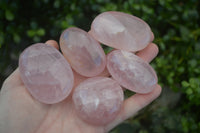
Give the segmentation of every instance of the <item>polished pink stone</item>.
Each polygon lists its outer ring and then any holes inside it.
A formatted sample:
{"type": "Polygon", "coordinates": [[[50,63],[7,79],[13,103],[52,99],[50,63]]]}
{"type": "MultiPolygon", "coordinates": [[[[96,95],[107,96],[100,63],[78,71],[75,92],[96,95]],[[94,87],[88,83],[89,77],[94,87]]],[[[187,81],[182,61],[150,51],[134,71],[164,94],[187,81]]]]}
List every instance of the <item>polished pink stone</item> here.
{"type": "Polygon", "coordinates": [[[73,100],[75,107],[76,111],[81,118],[87,122],[92,124],[99,125],[104,125],[112,121],[120,111],[123,100],[123,91],[121,87],[119,86],[117,82],[109,78],[103,77],[95,77],[86,80],[79,84],[75,89],[73,95],[73,100]]]}
{"type": "Polygon", "coordinates": [[[82,75],[87,77],[91,77],[95,76],[99,74],[104,70],[106,63],[106,59],[105,54],[102,48],[99,43],[95,40],[86,32],[78,28],[67,28],[62,34],[60,38],[60,46],[63,53],[65,57],[69,62],[73,69],[78,73],[82,75]]]}
{"type": "Polygon", "coordinates": [[[115,80],[118,81],[119,84],[128,89],[137,93],[148,93],[152,91],[155,87],[157,83],[157,77],[155,72],[151,66],[146,62],[134,54],[133,53],[121,50],[114,50],[116,51],[112,51],[107,57],[107,68],[110,73],[115,80]]]}
{"type": "Polygon", "coordinates": [[[128,51],[138,51],[146,47],[153,39],[153,34],[148,24],[139,18],[125,13],[113,11],[108,11],[110,12],[105,12],[97,16],[93,21],[91,26],[91,30],[90,32],[93,37],[100,42],[111,47],[128,51]]]}
{"type": "Polygon", "coordinates": [[[68,63],[61,53],[56,49],[53,47],[46,44],[41,43],[37,43],[25,49],[21,55],[20,54],[19,65],[20,74],[22,81],[23,81],[25,86],[33,97],[42,103],[51,104],[59,102],[66,98],[70,93],[72,89],[74,80],[73,74],[71,69],[68,63]]]}

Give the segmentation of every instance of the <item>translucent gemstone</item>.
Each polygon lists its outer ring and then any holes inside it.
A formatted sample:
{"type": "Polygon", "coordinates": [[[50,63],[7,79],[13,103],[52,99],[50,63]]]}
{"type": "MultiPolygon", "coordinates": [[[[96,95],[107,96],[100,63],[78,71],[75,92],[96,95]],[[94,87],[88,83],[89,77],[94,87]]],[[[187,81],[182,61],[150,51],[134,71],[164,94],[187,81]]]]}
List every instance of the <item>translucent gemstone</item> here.
{"type": "Polygon", "coordinates": [[[103,77],[95,77],[86,80],[79,84],[75,89],[73,95],[73,100],[75,107],[77,113],[81,118],[89,123],[99,125],[104,125],[112,121],[120,111],[122,103],[124,98],[123,95],[123,91],[121,87],[119,86],[117,82],[109,78],[103,77]]]}
{"type": "Polygon", "coordinates": [[[39,101],[43,103],[50,104],[56,103],[61,101],[67,97],[70,93],[72,89],[74,80],[73,74],[69,64],[59,51],[53,47],[42,43],[38,43],[36,44],[31,46],[25,49],[21,55],[20,54],[19,65],[20,75],[23,82],[26,87],[32,96],[39,101]]]}
{"type": "Polygon", "coordinates": [[[155,72],[151,66],[133,53],[121,50],[114,50],[116,51],[112,51],[107,57],[107,68],[110,73],[115,80],[118,81],[119,84],[128,89],[137,93],[148,93],[152,91],[155,87],[157,83],[157,77],[155,72]]]}
{"type": "Polygon", "coordinates": [[[105,54],[102,48],[99,43],[95,40],[86,32],[78,28],[69,28],[63,32],[60,38],[60,43],[61,49],[65,57],[69,62],[73,69],[78,73],[84,76],[89,77],[95,76],[99,74],[104,70],[106,63],[106,59],[105,54]]]}
{"type": "Polygon", "coordinates": [[[117,49],[120,49],[128,51],[138,51],[144,48],[152,41],[154,37],[152,32],[148,24],[139,18],[128,14],[114,11],[108,11],[110,12],[105,12],[97,16],[93,21],[91,26],[91,30],[90,32],[93,37],[100,42],[106,45],[113,47],[117,49]]]}

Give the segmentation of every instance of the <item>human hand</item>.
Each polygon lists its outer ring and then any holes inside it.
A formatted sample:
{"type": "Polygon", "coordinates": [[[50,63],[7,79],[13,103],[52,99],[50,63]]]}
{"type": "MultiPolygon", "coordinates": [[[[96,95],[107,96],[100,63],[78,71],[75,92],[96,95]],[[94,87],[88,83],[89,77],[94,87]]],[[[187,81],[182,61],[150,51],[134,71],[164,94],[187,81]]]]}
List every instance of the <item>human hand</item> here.
{"type": "MultiPolygon", "coordinates": [[[[72,94],[63,101],[59,103],[51,105],[44,104],[39,102],[32,97],[28,92],[21,80],[18,68],[5,80],[0,93],[0,132],[5,133],[53,133],[57,132],[62,133],[102,133],[107,132],[125,120],[133,116],[140,110],[149,104],[158,97],[161,92],[161,88],[158,84],[153,91],[147,94],[136,94],[132,96],[125,100],[123,104],[120,112],[114,120],[110,123],[104,126],[96,126],[85,122],[80,118],[76,114],[74,106],[72,100],[72,94]]],[[[137,55],[149,63],[158,53],[158,48],[155,44],[151,43],[144,49],[137,53],[137,55]]],[[[74,72],[75,82],[75,87],[82,81],[86,78],[74,72]]],[[[51,45],[58,49],[58,43],[52,40],[45,43],[51,45]]],[[[109,74],[106,70],[100,76],[109,76],[109,74]]]]}

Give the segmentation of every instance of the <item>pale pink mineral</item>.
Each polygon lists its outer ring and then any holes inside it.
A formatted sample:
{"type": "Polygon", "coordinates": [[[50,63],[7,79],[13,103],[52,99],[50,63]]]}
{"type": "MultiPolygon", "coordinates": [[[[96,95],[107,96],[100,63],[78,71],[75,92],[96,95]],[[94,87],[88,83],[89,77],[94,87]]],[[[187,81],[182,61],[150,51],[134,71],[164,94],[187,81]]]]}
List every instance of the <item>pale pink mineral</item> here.
{"type": "Polygon", "coordinates": [[[41,43],[37,43],[25,49],[21,55],[19,61],[19,69],[21,78],[25,86],[33,97],[42,103],[51,104],[59,102],[65,99],[70,93],[72,89],[74,80],[73,74],[69,64],[59,51],[53,47],[46,44],[41,43]]]}
{"type": "Polygon", "coordinates": [[[105,12],[97,16],[93,21],[91,26],[91,30],[90,32],[93,37],[100,42],[111,47],[128,51],[138,51],[144,48],[152,41],[154,37],[152,32],[150,28],[146,22],[139,18],[125,13],[113,11],[108,11],[110,12],[105,12]]]}
{"type": "Polygon", "coordinates": [[[78,28],[68,28],[61,34],[60,41],[60,46],[64,56],[69,62],[73,69],[78,73],[82,75],[87,77],[91,77],[95,76],[99,74],[104,70],[106,63],[106,59],[105,54],[100,44],[94,39],[86,32],[78,28]]]}
{"type": "Polygon", "coordinates": [[[85,121],[92,124],[100,125],[104,125],[112,121],[120,111],[123,100],[123,91],[121,87],[119,86],[117,82],[109,78],[103,77],[95,77],[86,80],[79,84],[75,89],[73,93],[73,100],[77,114],[85,121]]]}
{"type": "Polygon", "coordinates": [[[116,50],[109,53],[109,55],[107,57],[107,68],[110,73],[115,80],[119,82],[118,83],[127,89],[128,89],[137,93],[148,93],[152,91],[155,87],[157,83],[157,77],[155,72],[151,66],[146,62],[134,54],[133,53],[121,50],[116,50]]]}

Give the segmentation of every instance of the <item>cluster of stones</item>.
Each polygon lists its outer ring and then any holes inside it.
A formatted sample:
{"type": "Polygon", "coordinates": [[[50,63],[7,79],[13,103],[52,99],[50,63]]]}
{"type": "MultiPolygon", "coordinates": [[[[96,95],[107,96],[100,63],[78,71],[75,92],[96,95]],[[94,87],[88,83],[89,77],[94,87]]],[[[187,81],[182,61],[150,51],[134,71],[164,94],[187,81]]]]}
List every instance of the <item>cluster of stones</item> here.
{"type": "Polygon", "coordinates": [[[78,28],[68,28],[61,34],[60,41],[60,46],[63,56],[58,50],[51,46],[40,43],[33,45],[24,50],[19,59],[19,68],[22,81],[32,96],[42,103],[51,104],[57,103],[65,99],[72,91],[74,84],[74,75],[72,69],[79,74],[89,78],[82,82],[74,89],[72,97],[77,114],[84,120],[92,124],[103,125],[108,123],[114,119],[120,111],[124,97],[121,86],[137,93],[143,93],[143,94],[151,92],[157,83],[157,78],[156,74],[150,65],[134,54],[136,52],[145,48],[153,39],[153,34],[150,28],[143,20],[131,15],[119,12],[109,11],[111,12],[105,12],[97,16],[92,23],[90,32],[88,33],[78,28]],[[106,56],[100,44],[101,43],[116,49],[111,52],[106,56]],[[106,67],[113,78],[111,78],[98,76],[106,67]]]}

